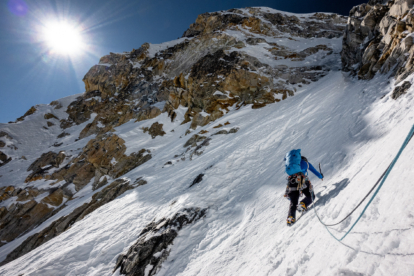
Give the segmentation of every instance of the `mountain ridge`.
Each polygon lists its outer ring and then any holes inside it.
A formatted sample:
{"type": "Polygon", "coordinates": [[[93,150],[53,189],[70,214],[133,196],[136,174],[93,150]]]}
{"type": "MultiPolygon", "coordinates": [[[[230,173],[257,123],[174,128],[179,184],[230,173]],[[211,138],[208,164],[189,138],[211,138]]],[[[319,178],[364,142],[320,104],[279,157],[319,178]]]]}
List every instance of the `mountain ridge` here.
{"type": "MultiPolygon", "coordinates": [[[[6,162],[1,159],[0,228],[2,266],[0,271],[12,276],[17,270],[32,275],[110,275],[114,269],[115,274],[137,275],[218,274],[252,273],[261,266],[266,267],[266,273],[305,274],[297,265],[288,266],[292,253],[285,258],[271,254],[267,264],[255,260],[253,267],[244,261],[245,271],[226,271],[224,263],[226,259],[235,267],[233,245],[245,252],[240,258],[248,257],[246,248],[254,248],[255,241],[270,252],[263,239],[239,240],[237,231],[251,234],[261,229],[268,238],[270,229],[263,224],[273,208],[278,217],[271,224],[281,234],[272,241],[277,250],[283,249],[285,230],[273,224],[284,225],[284,211],[287,204],[279,194],[284,190],[282,164],[271,162],[276,157],[282,160],[283,151],[304,144],[309,160],[321,160],[326,166],[325,175],[333,174],[338,179],[345,179],[351,168],[366,162],[355,158],[351,151],[364,150],[363,160],[381,156],[380,168],[386,163],[387,152],[378,152],[379,145],[387,144],[403,132],[388,125],[386,117],[393,118],[395,125],[406,127],[412,119],[409,108],[412,98],[409,87],[394,93],[400,80],[389,79],[384,75],[372,76],[376,82],[363,83],[341,72],[340,68],[364,68],[363,60],[353,60],[352,66],[343,61],[350,56],[348,36],[365,34],[363,29],[353,29],[356,24],[364,25],[373,13],[377,16],[368,37],[379,40],[382,33],[376,29],[388,14],[381,9],[406,13],[402,0],[385,6],[371,0],[368,4],[353,8],[347,24],[343,16],[321,13],[296,15],[263,7],[202,14],[184,33],[182,38],[159,45],[146,43],[136,50],[104,56],[84,77],[85,93],[32,108],[14,123],[0,125],[1,139],[6,162]],[[263,228],[252,229],[248,222],[256,227],[253,217],[261,218],[263,228]],[[65,248],[60,254],[58,249],[69,241],[77,246],[65,248]],[[217,250],[228,253],[223,260],[216,259],[217,250]],[[69,254],[77,265],[61,260],[69,254]],[[264,215],[254,215],[254,208],[262,210],[264,215]],[[275,179],[279,182],[273,190],[269,186],[275,179]],[[248,186],[249,181],[257,185],[257,191],[248,186]],[[348,164],[342,172],[336,164],[348,164]],[[39,253],[44,259],[43,265],[36,259],[39,253]],[[322,148],[327,148],[332,152],[321,154],[322,148]],[[26,268],[21,267],[25,261],[31,264],[26,268]]],[[[317,193],[324,203],[329,203],[333,194],[344,193],[345,201],[356,202],[348,188],[356,186],[348,182],[331,180],[332,185],[317,193]]],[[[313,275],[346,272],[343,263],[325,272],[318,266],[313,275]]],[[[398,35],[393,38],[393,49],[399,49],[406,39],[398,35]]],[[[333,218],[344,211],[338,202],[328,217],[333,218]]],[[[309,270],[311,257],[304,251],[301,262],[309,270]]],[[[372,47],[365,43],[354,47],[360,49],[359,58],[372,47]]],[[[356,174],[349,181],[367,179],[367,175],[356,174]]],[[[311,251],[316,259],[326,258],[322,253],[311,251]]],[[[378,259],[361,257],[366,262],[373,264],[378,259]]],[[[375,211],[384,208],[376,205],[369,218],[375,217],[375,211]]],[[[408,75],[402,80],[411,83],[413,77],[408,75]]],[[[290,241],[297,250],[301,248],[297,242],[290,241]]],[[[309,216],[300,223],[308,223],[313,219],[309,216]]],[[[348,249],[337,249],[352,256],[348,249]]],[[[322,237],[311,236],[316,241],[322,237]]]]}

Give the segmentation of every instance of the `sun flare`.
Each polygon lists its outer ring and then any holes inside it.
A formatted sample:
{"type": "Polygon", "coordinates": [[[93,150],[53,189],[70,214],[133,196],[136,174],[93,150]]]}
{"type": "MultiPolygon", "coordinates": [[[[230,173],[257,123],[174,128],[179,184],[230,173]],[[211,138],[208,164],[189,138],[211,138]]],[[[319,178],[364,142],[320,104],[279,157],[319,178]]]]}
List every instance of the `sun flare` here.
{"type": "Polygon", "coordinates": [[[49,49],[56,53],[64,55],[72,55],[80,53],[84,47],[82,39],[81,32],[78,28],[66,22],[54,22],[46,25],[43,32],[44,39],[49,49]]]}

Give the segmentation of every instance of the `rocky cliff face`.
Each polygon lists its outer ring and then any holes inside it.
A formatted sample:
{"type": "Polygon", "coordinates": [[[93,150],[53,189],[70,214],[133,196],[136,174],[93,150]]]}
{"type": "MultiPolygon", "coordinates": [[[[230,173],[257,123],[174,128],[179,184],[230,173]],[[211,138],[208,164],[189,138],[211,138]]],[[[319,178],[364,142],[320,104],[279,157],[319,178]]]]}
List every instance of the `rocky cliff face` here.
{"type": "MultiPolygon", "coordinates": [[[[184,125],[186,132],[176,138],[181,138],[244,106],[254,109],[277,103],[295,95],[296,92],[327,75],[330,70],[337,70],[343,32],[346,27],[346,17],[321,13],[297,15],[276,11],[269,8],[249,8],[201,14],[179,40],[156,45],[145,43],[138,49],[122,53],[111,53],[100,60],[84,77],[85,90],[83,94],[33,107],[15,122],[0,126],[0,245],[8,248],[8,254],[2,265],[27,253],[64,232],[93,211],[128,191],[147,183],[147,179],[129,179],[138,168],[148,164],[158,149],[151,141],[166,141],[179,126],[184,125]],[[141,140],[127,143],[128,135],[120,129],[127,125],[132,129],[127,131],[142,133],[141,140]],[[132,123],[143,127],[130,127],[132,123]]],[[[150,262],[154,267],[154,274],[168,254],[164,252],[161,259],[152,255],[170,246],[177,233],[171,225],[178,225],[178,230],[204,216],[205,209],[197,209],[195,217],[190,209],[185,209],[186,214],[173,216],[163,234],[157,228],[163,221],[149,225],[155,240],[168,236],[168,241],[156,245],[144,260],[136,262],[133,248],[117,262],[123,273],[131,274],[138,270],[141,275],[150,262]]],[[[205,130],[190,135],[179,145],[177,154],[166,163],[150,165],[166,168],[179,162],[190,161],[201,155],[210,142],[218,139],[219,135],[232,135],[240,129],[227,123],[213,126],[215,132],[205,130]]],[[[379,5],[379,10],[373,13],[374,21],[388,12],[389,7],[379,5]]],[[[134,247],[149,247],[143,233],[134,247]]],[[[193,182],[192,186],[201,182],[204,174],[200,174],[193,182]]],[[[376,32],[370,31],[365,36],[375,36],[376,32]]],[[[347,36],[353,34],[348,25],[347,36]]],[[[362,16],[368,16],[366,7],[362,16]]],[[[352,49],[360,47],[353,42],[352,49]]],[[[357,60],[358,56],[347,55],[357,60]]]]}
{"type": "Polygon", "coordinates": [[[351,10],[344,38],[342,55],[343,69],[352,73],[362,79],[372,79],[376,73],[386,74],[388,73],[394,76],[399,83],[414,72],[413,66],[414,52],[413,44],[414,20],[414,2],[410,0],[383,1],[379,0],[370,0],[367,4],[363,4],[355,7],[351,10]]]}

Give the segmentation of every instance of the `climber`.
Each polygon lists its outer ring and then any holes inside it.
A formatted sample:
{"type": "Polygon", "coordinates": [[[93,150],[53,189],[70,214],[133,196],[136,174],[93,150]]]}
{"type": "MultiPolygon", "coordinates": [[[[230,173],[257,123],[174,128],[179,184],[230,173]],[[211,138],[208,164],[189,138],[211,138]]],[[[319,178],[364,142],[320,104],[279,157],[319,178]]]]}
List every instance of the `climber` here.
{"type": "Polygon", "coordinates": [[[287,221],[287,225],[290,226],[294,224],[296,219],[296,209],[300,212],[305,212],[315,197],[312,185],[307,176],[308,167],[312,173],[313,173],[319,178],[323,180],[324,176],[313,167],[311,163],[310,164],[305,156],[301,156],[300,149],[296,150],[292,150],[286,154],[285,161],[285,172],[289,175],[287,178],[288,182],[285,195],[290,201],[290,206],[287,221]],[[297,207],[299,198],[302,193],[306,196],[300,203],[297,207]]]}

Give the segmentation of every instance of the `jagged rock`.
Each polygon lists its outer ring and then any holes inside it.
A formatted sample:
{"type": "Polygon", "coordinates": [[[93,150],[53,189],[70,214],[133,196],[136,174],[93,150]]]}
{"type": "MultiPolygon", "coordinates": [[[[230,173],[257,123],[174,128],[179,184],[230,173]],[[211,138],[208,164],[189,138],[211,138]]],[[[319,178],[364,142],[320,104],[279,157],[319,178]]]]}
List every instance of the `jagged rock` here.
{"type": "Polygon", "coordinates": [[[6,197],[3,193],[4,198],[17,195],[17,202],[12,204],[8,209],[3,209],[0,221],[0,240],[9,242],[21,235],[31,230],[36,226],[39,225],[59,211],[63,207],[56,209],[49,207],[49,205],[58,206],[62,203],[63,197],[70,198],[62,189],[53,190],[49,191],[49,195],[39,202],[34,199],[39,195],[47,191],[40,191],[36,189],[27,188],[27,189],[14,189],[9,188],[6,197]]]}
{"type": "Polygon", "coordinates": [[[20,193],[21,189],[15,189],[15,187],[13,186],[5,186],[0,188],[0,202],[4,201],[10,198],[11,197],[16,196],[20,193]]]}
{"type": "MultiPolygon", "coordinates": [[[[129,185],[129,180],[118,179],[105,188],[100,192],[94,194],[90,203],[86,203],[76,209],[68,215],[60,218],[52,223],[40,232],[28,237],[26,240],[10,253],[9,253],[4,261],[0,265],[3,265],[27,253],[55,237],[68,229],[72,225],[78,221],[82,220],[87,215],[91,213],[95,210],[118,197],[128,190],[132,189],[137,185],[129,185]]],[[[49,202],[56,204],[59,203],[61,197],[59,195],[64,191],[59,189],[50,195],[48,200],[45,201],[50,204],[49,202]]],[[[41,203],[37,205],[45,206],[47,204],[41,203]]],[[[2,233],[0,229],[0,238],[2,233]]]]}
{"type": "Polygon", "coordinates": [[[301,22],[296,16],[290,16],[285,14],[277,13],[264,13],[264,18],[270,21],[274,25],[276,26],[278,30],[282,32],[289,33],[294,36],[309,38],[310,37],[317,37],[336,38],[341,37],[343,32],[344,28],[341,24],[335,24],[341,22],[346,23],[346,17],[335,14],[316,13],[309,19],[317,19],[315,20],[310,20],[305,22],[301,22]]]}
{"type": "Polygon", "coordinates": [[[36,197],[42,193],[42,192],[37,189],[27,188],[25,189],[19,189],[19,192],[18,192],[16,201],[20,202],[24,202],[35,199],[36,197]]]}
{"type": "Polygon", "coordinates": [[[221,130],[217,132],[212,135],[228,134],[228,131],[226,130],[221,130]]]}
{"type": "MultiPolygon", "coordinates": [[[[65,196],[65,194],[64,190],[60,189],[56,189],[56,190],[43,199],[42,200],[43,203],[49,204],[53,206],[57,207],[61,205],[65,196]]],[[[67,195],[66,197],[68,197],[67,195]]]]}
{"type": "Polygon", "coordinates": [[[54,106],[55,109],[59,109],[63,107],[61,103],[58,101],[53,101],[49,104],[53,106],[54,106]]]}
{"type": "Polygon", "coordinates": [[[55,183],[62,181],[75,184],[75,189],[78,191],[91,181],[92,178],[96,176],[96,180],[93,184],[94,189],[106,184],[99,181],[102,176],[108,175],[113,178],[117,178],[151,159],[151,155],[149,150],[142,149],[127,156],[124,154],[126,150],[125,141],[114,134],[98,135],[95,139],[90,140],[84,148],[81,154],[75,158],[64,167],[50,175],[46,175],[42,174],[44,178],[57,181],[55,183]]]}
{"type": "Polygon", "coordinates": [[[107,176],[106,178],[104,171],[103,173],[99,168],[95,170],[95,180],[92,187],[93,190],[99,189],[101,187],[107,184],[108,182],[107,176]]]}
{"type": "MultiPolygon", "coordinates": [[[[235,104],[254,104],[252,108],[259,108],[281,100],[274,98],[276,94],[294,95],[292,89],[288,89],[283,81],[274,84],[268,76],[289,80],[288,84],[307,83],[309,79],[314,81],[327,74],[323,72],[314,72],[311,68],[297,69],[290,68],[273,70],[247,54],[239,52],[225,52],[232,47],[240,49],[246,44],[237,38],[217,30],[240,30],[274,37],[279,31],[302,37],[324,37],[331,38],[341,36],[346,17],[330,14],[316,13],[308,19],[299,19],[294,16],[267,13],[259,8],[248,8],[249,14],[236,9],[229,13],[216,12],[200,15],[185,33],[183,37],[197,36],[197,39],[186,40],[149,56],[149,50],[152,46],[147,43],[143,44],[140,49],[118,54],[112,53],[101,58],[99,64],[91,68],[84,78],[86,93],[69,105],[67,111],[69,118],[61,121],[60,127],[64,129],[88,121],[93,113],[98,114],[93,122],[87,125],[78,138],[82,139],[93,134],[103,134],[132,119],[139,121],[153,118],[159,115],[161,110],[153,106],[156,102],[167,101],[162,111],[167,112],[173,122],[176,117],[175,109],[180,105],[189,108],[183,123],[190,122],[192,130],[219,118],[229,111],[229,107],[235,104]],[[232,91],[228,96],[213,94],[217,91],[232,91]],[[225,77],[217,83],[217,79],[223,72],[225,77]],[[263,16],[267,21],[261,21],[263,16]],[[203,110],[209,115],[202,114],[203,110]]],[[[299,53],[287,51],[286,47],[270,43],[269,46],[282,48],[271,52],[277,55],[283,50],[282,58],[301,59],[316,51],[325,50],[327,56],[331,51],[327,49],[309,49],[299,53]]],[[[245,43],[267,43],[265,39],[248,37],[245,43]]]]}
{"type": "Polygon", "coordinates": [[[346,31],[343,42],[343,48],[341,55],[344,70],[348,71],[362,79],[371,79],[375,74],[379,72],[383,74],[388,73],[397,78],[397,84],[414,72],[413,56],[414,58],[413,37],[408,34],[413,32],[413,26],[414,20],[413,7],[414,1],[410,0],[389,1],[373,0],[368,4],[363,4],[355,7],[351,10],[349,22],[346,31]]]}
{"type": "Polygon", "coordinates": [[[199,35],[203,33],[210,33],[227,28],[231,24],[237,25],[242,23],[244,17],[236,14],[222,14],[217,12],[215,13],[205,13],[198,16],[195,23],[191,24],[188,30],[185,31],[182,37],[193,37],[199,35]]]}
{"type": "Polygon", "coordinates": [[[235,133],[240,129],[238,128],[233,128],[228,131],[226,130],[222,130],[215,133],[213,135],[228,134],[235,133]]]}
{"type": "Polygon", "coordinates": [[[59,168],[59,165],[62,163],[66,156],[64,151],[57,153],[50,151],[51,152],[44,153],[37,159],[28,167],[27,171],[37,171],[44,167],[48,165],[50,165],[54,167],[59,168]]]}
{"type": "Polygon", "coordinates": [[[55,124],[51,122],[48,121],[47,123],[48,127],[54,126],[55,124]]]}
{"type": "Polygon", "coordinates": [[[124,144],[125,141],[113,133],[112,135],[103,135],[88,142],[84,149],[83,154],[80,158],[85,156],[87,161],[91,163],[95,168],[99,168],[114,178],[116,178],[151,159],[151,156],[147,150],[143,149],[137,153],[133,153],[129,156],[124,155],[126,148],[124,144]],[[116,163],[112,164],[112,159],[115,159],[116,163]]]}
{"type": "Polygon", "coordinates": [[[44,119],[48,120],[49,119],[55,119],[59,120],[55,115],[51,113],[48,113],[44,115],[44,119]]]}
{"type": "Polygon", "coordinates": [[[23,121],[25,118],[26,117],[31,115],[35,113],[37,110],[33,105],[25,114],[17,119],[17,121],[23,121]]]}
{"type": "Polygon", "coordinates": [[[129,276],[151,276],[156,274],[161,267],[163,262],[168,258],[170,252],[169,247],[177,236],[179,231],[186,225],[189,224],[194,223],[205,216],[207,209],[195,208],[186,208],[176,214],[171,218],[168,219],[164,218],[156,222],[153,222],[146,226],[139,235],[136,243],[130,247],[128,251],[124,254],[119,255],[113,272],[120,268],[120,273],[129,276]],[[150,266],[147,273],[145,273],[147,266],[150,266]]]}
{"type": "Polygon", "coordinates": [[[27,171],[32,171],[32,173],[26,178],[25,183],[38,180],[44,178],[46,173],[53,167],[55,168],[59,168],[59,167],[66,157],[66,153],[62,151],[58,153],[55,153],[51,151],[50,152],[44,153],[37,159],[28,167],[27,171]]]}
{"type": "Polygon", "coordinates": [[[188,187],[191,187],[201,182],[203,178],[204,174],[199,174],[193,181],[191,185],[188,187]]]}
{"type": "Polygon", "coordinates": [[[1,148],[5,147],[6,143],[0,140],[0,148],[1,148]]]}
{"type": "Polygon", "coordinates": [[[137,187],[147,184],[147,181],[141,177],[137,178],[134,182],[134,186],[137,187]]]}
{"type": "Polygon", "coordinates": [[[150,119],[154,118],[160,115],[161,114],[161,110],[159,108],[151,106],[149,106],[149,107],[142,110],[141,110],[137,116],[136,122],[150,119]]]}
{"type": "Polygon", "coordinates": [[[142,149],[137,153],[133,153],[129,156],[124,158],[121,158],[112,169],[109,173],[113,178],[116,178],[121,176],[139,166],[151,159],[152,157],[149,150],[142,149]]]}
{"type": "Polygon", "coordinates": [[[62,133],[57,136],[57,138],[62,138],[68,136],[70,136],[70,134],[65,132],[62,133]]]}
{"type": "Polygon", "coordinates": [[[413,6],[414,5],[414,1],[412,0],[395,0],[394,4],[391,6],[390,11],[390,15],[396,17],[402,16],[406,14],[413,6]]]}
{"type": "Polygon", "coordinates": [[[148,128],[148,127],[143,128],[144,133],[148,132],[151,136],[153,140],[156,136],[162,136],[166,134],[163,130],[162,126],[164,125],[162,124],[158,124],[160,123],[156,122],[152,124],[151,127],[148,128]]]}
{"type": "Polygon", "coordinates": [[[400,97],[401,95],[405,94],[409,90],[412,85],[409,81],[405,81],[402,85],[395,87],[394,91],[392,93],[391,97],[392,99],[396,99],[400,97]]]}
{"type": "Polygon", "coordinates": [[[8,133],[4,131],[0,131],[0,138],[3,137],[4,137],[11,140],[13,139],[8,133]]]}
{"type": "Polygon", "coordinates": [[[247,44],[252,45],[256,45],[260,43],[267,43],[267,41],[265,39],[261,38],[257,38],[253,37],[255,38],[248,38],[246,41],[247,44]]]}
{"type": "Polygon", "coordinates": [[[7,156],[6,154],[0,151],[0,167],[5,165],[12,160],[12,158],[7,156]]]}
{"type": "Polygon", "coordinates": [[[197,143],[205,140],[206,138],[207,140],[207,137],[196,134],[194,134],[184,145],[183,147],[187,147],[189,146],[193,147],[197,147],[197,143]]]}

